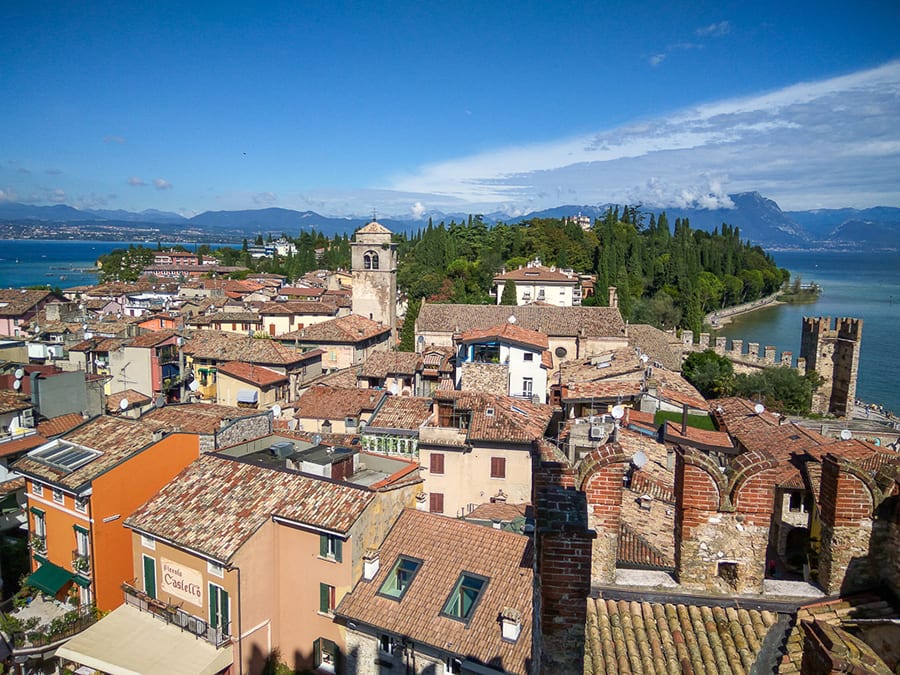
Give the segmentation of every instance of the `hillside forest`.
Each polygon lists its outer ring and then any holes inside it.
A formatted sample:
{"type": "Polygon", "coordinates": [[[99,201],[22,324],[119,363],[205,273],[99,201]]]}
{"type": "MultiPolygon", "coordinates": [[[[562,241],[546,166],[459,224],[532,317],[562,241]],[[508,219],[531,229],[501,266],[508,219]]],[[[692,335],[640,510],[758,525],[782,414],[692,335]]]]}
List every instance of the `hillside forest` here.
{"type": "MultiPolygon", "coordinates": [[[[395,234],[399,257],[398,286],[406,295],[414,312],[420,301],[485,304],[497,302],[491,294],[495,274],[539,259],[542,264],[597,275],[593,295],[583,299],[583,305],[608,305],[608,288],[615,285],[623,318],[633,323],[648,323],[662,328],[683,327],[699,333],[704,315],[717,309],[754,300],[777,291],[789,278],[789,272],[776,266],[771,256],[759,247],[741,240],[739,229],[723,223],[711,232],[691,228],[688,219],[676,219],[671,227],[666,214],[647,213],[634,206],[610,207],[587,231],[567,220],[537,218],[520,223],[488,225],[480,216],[470,216],[466,222],[432,223],[412,234],[395,234]]],[[[222,265],[241,265],[252,271],[284,274],[292,281],[315,268],[349,269],[351,248],[346,234],[329,238],[311,231],[294,238],[297,254],[254,259],[247,250],[247,241],[241,249],[200,247],[199,253],[216,256],[222,265]]],[[[102,263],[105,279],[134,277],[151,250],[138,248],[111,252],[102,263]]],[[[263,244],[262,234],[254,243],[263,244]]]]}

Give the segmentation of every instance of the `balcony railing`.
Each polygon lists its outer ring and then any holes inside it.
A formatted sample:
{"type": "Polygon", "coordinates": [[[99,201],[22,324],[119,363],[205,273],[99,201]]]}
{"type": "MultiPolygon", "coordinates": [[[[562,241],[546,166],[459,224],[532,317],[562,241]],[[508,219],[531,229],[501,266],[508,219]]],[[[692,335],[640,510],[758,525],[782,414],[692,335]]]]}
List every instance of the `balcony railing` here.
{"type": "Polygon", "coordinates": [[[47,539],[46,535],[41,535],[33,534],[30,539],[31,547],[34,553],[45,554],[47,553],[47,539]]]}
{"type": "Polygon", "coordinates": [[[72,551],[72,565],[74,570],[80,574],[86,576],[91,575],[91,559],[89,554],[81,552],[77,549],[72,551]]]}
{"type": "Polygon", "coordinates": [[[212,628],[206,621],[183,610],[179,607],[160,600],[152,598],[146,593],[127,583],[123,583],[121,587],[125,595],[125,602],[167,623],[178,627],[182,630],[188,632],[218,648],[223,647],[232,640],[227,627],[212,628]]]}

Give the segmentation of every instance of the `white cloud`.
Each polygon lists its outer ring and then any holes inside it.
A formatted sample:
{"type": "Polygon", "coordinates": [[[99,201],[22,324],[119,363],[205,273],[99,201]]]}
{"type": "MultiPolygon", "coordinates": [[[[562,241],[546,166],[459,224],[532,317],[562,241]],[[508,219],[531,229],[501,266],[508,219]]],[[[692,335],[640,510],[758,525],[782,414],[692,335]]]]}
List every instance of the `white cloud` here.
{"type": "Polygon", "coordinates": [[[157,178],[153,180],[154,187],[158,190],[165,190],[172,189],[173,185],[168,181],[162,178],[157,178]]]}
{"type": "Polygon", "coordinates": [[[111,143],[120,144],[125,144],[126,140],[124,137],[116,135],[107,135],[103,137],[103,142],[107,144],[111,143]]]}
{"type": "Polygon", "coordinates": [[[427,210],[425,206],[420,201],[416,201],[410,208],[410,211],[415,219],[422,219],[425,214],[427,210]]]}
{"type": "Polygon", "coordinates": [[[12,202],[17,201],[17,196],[15,192],[11,190],[7,189],[0,189],[0,202],[4,202],[8,201],[12,202]]]}
{"type": "Polygon", "coordinates": [[[64,190],[58,188],[53,190],[48,197],[50,201],[60,204],[66,202],[66,194],[64,190]]]}
{"type": "Polygon", "coordinates": [[[664,205],[688,202],[713,208],[723,207],[728,192],[758,190],[779,202],[783,208],[813,208],[812,196],[836,206],[870,206],[874,203],[860,203],[860,188],[883,204],[900,204],[900,85],[900,60],[877,68],[816,82],[800,83],[775,91],[701,105],[667,116],[551,142],[502,148],[423,166],[412,174],[394,177],[392,188],[423,195],[432,208],[445,208],[449,200],[466,202],[470,209],[488,212],[502,204],[511,209],[540,208],[557,204],[561,194],[570,204],[641,201],[664,205]]]}
{"type": "Polygon", "coordinates": [[[665,60],[667,55],[664,53],[659,53],[651,55],[647,58],[651,66],[657,66],[661,64],[665,60]]]}
{"type": "Polygon", "coordinates": [[[696,29],[695,34],[701,37],[708,36],[720,36],[728,34],[731,30],[731,25],[729,21],[722,21],[717,23],[713,23],[696,29]]]}
{"type": "Polygon", "coordinates": [[[253,202],[256,204],[263,204],[271,206],[272,204],[276,204],[278,201],[278,195],[273,192],[261,192],[259,193],[255,193],[252,197],[253,202]]]}
{"type": "Polygon", "coordinates": [[[131,186],[145,186],[148,184],[138,176],[132,176],[127,179],[127,184],[131,186]]]}

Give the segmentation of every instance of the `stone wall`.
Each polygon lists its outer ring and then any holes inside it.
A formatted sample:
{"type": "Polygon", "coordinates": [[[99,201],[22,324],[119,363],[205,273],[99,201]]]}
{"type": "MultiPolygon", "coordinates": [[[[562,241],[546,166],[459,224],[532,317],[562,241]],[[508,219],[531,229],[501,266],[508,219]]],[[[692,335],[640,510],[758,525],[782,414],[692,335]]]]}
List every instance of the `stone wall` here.
{"type": "Polygon", "coordinates": [[[509,396],[509,367],[501,364],[481,363],[468,362],[461,365],[461,389],[468,391],[476,391],[501,396],[509,396]]]}
{"type": "Polygon", "coordinates": [[[822,384],[814,394],[812,412],[845,416],[851,412],[855,398],[859,350],[863,323],[861,319],[837,318],[833,324],[830,317],[804,317],[802,327],[800,356],[806,360],[806,369],[815,371],[822,379],[822,384]]]}
{"type": "Polygon", "coordinates": [[[227,447],[272,434],[272,412],[267,412],[233,420],[222,427],[212,436],[201,436],[201,453],[214,451],[219,448],[227,447]]]}

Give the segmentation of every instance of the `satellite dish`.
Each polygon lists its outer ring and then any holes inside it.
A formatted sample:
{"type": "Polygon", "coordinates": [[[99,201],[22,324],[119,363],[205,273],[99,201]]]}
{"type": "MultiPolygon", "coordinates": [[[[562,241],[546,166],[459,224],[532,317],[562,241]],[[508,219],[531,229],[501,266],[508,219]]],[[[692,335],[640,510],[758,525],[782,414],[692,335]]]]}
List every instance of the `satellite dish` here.
{"type": "Polygon", "coordinates": [[[122,398],[119,403],[119,406],[120,410],[126,410],[129,406],[129,402],[127,398],[122,398]]]}
{"type": "Polygon", "coordinates": [[[396,382],[395,382],[391,384],[390,393],[395,396],[398,394],[398,386],[396,382]]]}
{"type": "Polygon", "coordinates": [[[161,408],[165,406],[165,399],[163,396],[159,396],[154,402],[154,406],[157,408],[161,408]]]}
{"type": "Polygon", "coordinates": [[[649,459],[646,454],[642,451],[638,451],[632,456],[631,462],[636,468],[640,469],[648,463],[649,459]]]}
{"type": "Polygon", "coordinates": [[[277,418],[281,415],[282,409],[280,405],[278,404],[274,404],[271,409],[275,418],[277,418]]]}
{"type": "Polygon", "coordinates": [[[21,380],[24,376],[25,372],[23,368],[18,368],[17,370],[16,368],[14,375],[17,380],[21,380]]]}
{"type": "Polygon", "coordinates": [[[515,324],[517,321],[515,315],[510,315],[508,319],[508,322],[511,324],[515,324]]]}
{"type": "Polygon", "coordinates": [[[320,445],[322,440],[322,436],[319,434],[315,434],[313,437],[313,442],[316,446],[320,445]]]}
{"type": "Polygon", "coordinates": [[[845,441],[851,439],[852,435],[851,431],[848,429],[843,429],[840,433],[840,438],[845,441]]]}
{"type": "Polygon", "coordinates": [[[764,412],[765,408],[763,404],[759,403],[758,403],[754,405],[754,410],[756,414],[760,414],[764,412]]]}
{"type": "Polygon", "coordinates": [[[649,360],[649,356],[645,354],[642,354],[640,357],[640,361],[644,364],[646,364],[649,360]]]}
{"type": "Polygon", "coordinates": [[[620,405],[616,405],[611,409],[611,414],[614,419],[619,420],[623,418],[625,414],[625,410],[624,406],[620,405]]]}
{"type": "Polygon", "coordinates": [[[188,386],[188,387],[192,392],[196,392],[200,387],[200,385],[198,381],[194,380],[192,380],[188,386]]]}
{"type": "Polygon", "coordinates": [[[292,431],[296,430],[297,426],[297,420],[295,419],[290,419],[288,423],[288,428],[292,431]]]}
{"type": "Polygon", "coordinates": [[[21,389],[21,380],[16,379],[13,384],[13,388],[17,391],[21,389]]]}

